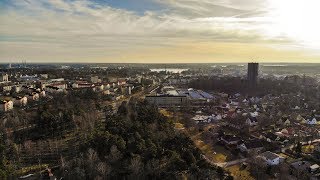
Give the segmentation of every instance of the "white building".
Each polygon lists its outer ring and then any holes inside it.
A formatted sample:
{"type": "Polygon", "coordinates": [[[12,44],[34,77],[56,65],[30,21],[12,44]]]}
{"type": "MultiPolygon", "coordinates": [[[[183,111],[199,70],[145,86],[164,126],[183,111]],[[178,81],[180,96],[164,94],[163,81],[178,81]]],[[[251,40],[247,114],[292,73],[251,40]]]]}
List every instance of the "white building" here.
{"type": "Polygon", "coordinates": [[[44,79],[48,79],[48,74],[40,74],[40,78],[44,79]]]}
{"type": "Polygon", "coordinates": [[[0,82],[8,82],[9,80],[9,78],[8,74],[0,74],[0,82]]]}
{"type": "Polygon", "coordinates": [[[317,121],[315,117],[313,118],[311,118],[307,119],[307,124],[312,125],[318,124],[317,123],[317,121]]]}
{"type": "Polygon", "coordinates": [[[12,90],[12,85],[5,85],[3,86],[2,87],[2,91],[4,92],[8,92],[12,90]]]}
{"type": "Polygon", "coordinates": [[[271,166],[278,165],[283,161],[283,157],[279,155],[269,151],[267,151],[259,155],[261,157],[265,160],[267,164],[271,166]]]}

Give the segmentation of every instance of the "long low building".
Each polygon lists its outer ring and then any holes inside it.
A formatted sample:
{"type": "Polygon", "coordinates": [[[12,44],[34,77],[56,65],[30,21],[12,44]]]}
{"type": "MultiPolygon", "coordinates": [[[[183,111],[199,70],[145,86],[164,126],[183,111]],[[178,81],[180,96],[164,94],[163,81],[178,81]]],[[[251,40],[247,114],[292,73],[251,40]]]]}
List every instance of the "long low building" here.
{"type": "Polygon", "coordinates": [[[164,95],[159,95],[157,96],[146,96],[145,100],[146,99],[149,102],[155,104],[160,107],[164,107],[179,106],[184,106],[188,104],[188,100],[187,96],[182,96],[164,95]]]}

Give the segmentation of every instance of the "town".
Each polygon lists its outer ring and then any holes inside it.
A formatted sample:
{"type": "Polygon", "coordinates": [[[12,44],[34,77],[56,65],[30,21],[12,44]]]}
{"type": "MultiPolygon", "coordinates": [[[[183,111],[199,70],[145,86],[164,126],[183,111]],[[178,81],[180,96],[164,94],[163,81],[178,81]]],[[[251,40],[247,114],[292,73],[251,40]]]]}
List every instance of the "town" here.
{"type": "Polygon", "coordinates": [[[3,65],[0,81],[1,89],[1,132],[7,149],[5,153],[9,154],[7,161],[14,170],[14,174],[22,179],[34,178],[36,172],[46,172],[48,176],[54,174],[52,170],[61,168],[63,162],[61,158],[72,158],[70,151],[81,148],[82,136],[86,136],[102,123],[108,121],[110,115],[120,110],[124,102],[129,102],[133,99],[141,99],[156,106],[161,114],[173,123],[175,132],[187,135],[201,152],[203,158],[213,166],[222,168],[224,172],[229,174],[236,179],[318,179],[320,175],[320,107],[319,74],[288,74],[280,71],[276,74],[271,74],[268,70],[269,65],[260,65],[256,63],[248,63],[248,65],[216,65],[209,67],[186,66],[154,65],[58,65],[15,64],[3,65]]]}

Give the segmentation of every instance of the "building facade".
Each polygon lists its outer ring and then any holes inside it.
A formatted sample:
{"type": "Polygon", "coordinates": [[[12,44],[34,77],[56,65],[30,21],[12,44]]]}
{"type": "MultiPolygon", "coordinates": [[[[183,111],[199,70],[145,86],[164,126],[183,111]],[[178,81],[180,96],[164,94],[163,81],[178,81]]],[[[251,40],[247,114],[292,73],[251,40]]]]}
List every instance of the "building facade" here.
{"type": "Polygon", "coordinates": [[[258,78],[259,64],[257,63],[248,63],[248,68],[247,75],[248,85],[251,87],[256,87],[258,82],[258,78]]]}
{"type": "Polygon", "coordinates": [[[149,102],[158,106],[163,107],[179,106],[183,106],[187,105],[188,101],[187,96],[179,96],[165,95],[162,95],[158,96],[146,96],[145,100],[146,99],[149,102]]]}

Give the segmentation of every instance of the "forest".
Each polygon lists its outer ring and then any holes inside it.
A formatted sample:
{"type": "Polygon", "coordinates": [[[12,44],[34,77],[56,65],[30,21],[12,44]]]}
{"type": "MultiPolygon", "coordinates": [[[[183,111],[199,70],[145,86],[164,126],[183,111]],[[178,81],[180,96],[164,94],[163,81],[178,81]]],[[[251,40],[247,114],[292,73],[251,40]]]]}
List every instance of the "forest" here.
{"type": "Polygon", "coordinates": [[[76,177],[86,179],[94,179],[92,178],[104,179],[108,178],[115,179],[179,179],[183,178],[194,179],[220,179],[233,178],[226,174],[223,170],[208,163],[202,156],[200,151],[194,145],[190,138],[183,134],[174,131],[173,124],[168,119],[158,112],[157,107],[149,104],[145,101],[132,99],[128,102],[123,102],[116,113],[106,110],[106,120],[104,125],[97,127],[87,140],[81,149],[81,155],[74,159],[65,163],[69,165],[63,166],[66,177],[76,177]]]}
{"type": "Polygon", "coordinates": [[[115,109],[108,105],[103,104],[98,96],[92,91],[86,92],[75,92],[59,97],[54,97],[55,101],[39,107],[35,111],[17,116],[22,117],[14,120],[9,113],[6,118],[10,121],[16,121],[17,125],[11,123],[2,125],[3,130],[11,126],[14,130],[10,133],[2,132],[0,148],[0,179],[16,178],[27,173],[38,174],[39,178],[49,177],[46,167],[58,178],[63,177],[67,179],[181,179],[185,178],[192,179],[233,179],[223,169],[210,164],[202,155],[200,150],[196,148],[191,139],[184,133],[175,131],[173,123],[169,119],[158,112],[158,108],[140,99],[132,99],[122,102],[119,108],[115,109]],[[26,119],[26,126],[30,125],[30,129],[22,130],[13,127],[23,124],[23,119],[26,119]]]}

